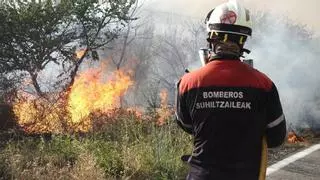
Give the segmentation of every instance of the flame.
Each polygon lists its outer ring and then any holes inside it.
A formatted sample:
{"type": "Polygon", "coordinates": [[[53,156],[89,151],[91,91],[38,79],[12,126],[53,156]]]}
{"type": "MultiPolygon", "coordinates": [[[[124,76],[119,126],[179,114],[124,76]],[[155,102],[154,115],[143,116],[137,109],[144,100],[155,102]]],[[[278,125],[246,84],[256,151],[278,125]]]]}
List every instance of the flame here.
{"type": "Polygon", "coordinates": [[[302,137],[297,136],[295,132],[291,131],[288,133],[288,140],[286,140],[290,143],[295,144],[301,142],[305,142],[305,139],[302,137]]]}
{"type": "Polygon", "coordinates": [[[101,69],[89,69],[78,76],[73,86],[72,86],[68,101],[68,111],[70,112],[72,123],[78,123],[84,118],[88,117],[92,113],[96,111],[100,111],[106,113],[112,109],[120,107],[120,98],[128,89],[133,83],[128,75],[121,71],[117,71],[112,74],[113,79],[106,81],[103,80],[102,71],[101,69]]]}
{"type": "Polygon", "coordinates": [[[81,49],[77,51],[76,51],[75,55],[76,53],[76,58],[79,59],[81,59],[85,54],[87,50],[85,49],[81,49]]]}
{"type": "Polygon", "coordinates": [[[13,107],[13,111],[17,119],[17,123],[23,128],[25,132],[30,133],[49,133],[47,132],[62,133],[65,127],[63,121],[64,123],[64,118],[66,113],[62,102],[51,102],[44,98],[37,98],[31,95],[27,95],[26,93],[21,93],[15,100],[13,107]]]}
{"type": "Polygon", "coordinates": [[[105,115],[120,107],[120,100],[121,98],[133,83],[129,75],[122,71],[117,71],[110,73],[108,77],[103,72],[104,67],[103,65],[98,68],[89,69],[81,73],[76,77],[74,85],[70,89],[69,93],[64,93],[61,95],[53,93],[47,96],[51,99],[37,97],[23,91],[19,92],[14,104],[13,109],[15,115],[18,123],[27,133],[48,133],[83,132],[87,132],[93,129],[95,116],[89,116],[92,114],[97,114],[101,113],[105,115]]]}
{"type": "Polygon", "coordinates": [[[161,108],[157,109],[157,112],[159,116],[157,123],[160,125],[161,125],[165,124],[166,120],[168,120],[172,114],[173,113],[172,109],[169,108],[168,103],[168,93],[166,89],[162,89],[159,94],[160,98],[160,107],[161,108]]]}
{"type": "Polygon", "coordinates": [[[144,108],[132,107],[131,107],[126,109],[127,113],[134,115],[136,117],[137,117],[138,120],[141,120],[143,117],[144,113],[142,109],[144,108]]]}

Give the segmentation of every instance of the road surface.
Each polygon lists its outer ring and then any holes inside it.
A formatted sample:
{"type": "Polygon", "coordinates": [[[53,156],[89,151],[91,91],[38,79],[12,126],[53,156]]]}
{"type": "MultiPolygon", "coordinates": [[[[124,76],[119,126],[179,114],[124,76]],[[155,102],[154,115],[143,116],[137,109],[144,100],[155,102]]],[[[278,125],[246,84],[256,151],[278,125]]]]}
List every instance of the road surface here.
{"type": "Polygon", "coordinates": [[[285,159],[274,164],[267,169],[267,180],[320,180],[320,144],[315,145],[309,148],[295,154],[285,159]]]}

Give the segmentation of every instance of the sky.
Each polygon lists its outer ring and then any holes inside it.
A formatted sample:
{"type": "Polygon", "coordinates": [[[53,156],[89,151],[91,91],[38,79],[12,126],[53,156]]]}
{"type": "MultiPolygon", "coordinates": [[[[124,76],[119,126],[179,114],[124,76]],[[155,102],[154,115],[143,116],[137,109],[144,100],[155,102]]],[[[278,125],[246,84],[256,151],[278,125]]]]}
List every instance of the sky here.
{"type": "MultiPolygon", "coordinates": [[[[320,23],[318,19],[320,11],[320,0],[270,0],[266,1],[262,0],[237,0],[243,3],[246,7],[252,11],[263,10],[268,11],[272,13],[278,14],[280,18],[280,16],[284,16],[301,24],[305,25],[317,35],[320,35],[320,23]]],[[[204,18],[209,10],[222,3],[228,0],[197,0],[199,1],[191,0],[146,0],[146,6],[159,11],[171,12],[172,13],[185,15],[197,18],[204,18]]]]}

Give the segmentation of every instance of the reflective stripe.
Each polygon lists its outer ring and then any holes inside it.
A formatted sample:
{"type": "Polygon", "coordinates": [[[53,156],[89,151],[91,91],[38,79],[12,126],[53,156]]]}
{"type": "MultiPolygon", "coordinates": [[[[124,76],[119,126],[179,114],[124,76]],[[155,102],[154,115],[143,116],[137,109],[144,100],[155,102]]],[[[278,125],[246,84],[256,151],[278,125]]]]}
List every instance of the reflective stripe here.
{"type": "Polygon", "coordinates": [[[192,125],[186,124],[180,119],[177,112],[175,113],[177,118],[177,119],[184,127],[188,128],[192,128],[192,125]]]}
{"type": "Polygon", "coordinates": [[[272,128],[278,125],[283,121],[285,120],[285,117],[283,113],[281,116],[272,122],[267,125],[268,128],[272,128]]]}

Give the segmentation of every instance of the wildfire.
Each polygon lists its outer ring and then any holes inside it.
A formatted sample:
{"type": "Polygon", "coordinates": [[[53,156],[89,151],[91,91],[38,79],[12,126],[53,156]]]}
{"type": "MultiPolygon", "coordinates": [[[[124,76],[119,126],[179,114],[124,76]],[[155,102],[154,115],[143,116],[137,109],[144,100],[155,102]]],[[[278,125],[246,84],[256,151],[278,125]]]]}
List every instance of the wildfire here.
{"type": "Polygon", "coordinates": [[[36,97],[22,91],[21,92],[15,102],[13,109],[19,125],[28,133],[45,133],[49,132],[53,133],[74,132],[89,132],[93,127],[93,119],[95,118],[89,115],[94,114],[101,113],[105,115],[112,112],[121,106],[121,98],[133,83],[129,75],[122,71],[115,71],[107,76],[102,70],[106,67],[101,64],[100,68],[95,68],[89,69],[79,74],[70,90],[68,94],[64,93],[62,97],[57,94],[50,94],[50,98],[42,98],[36,97]]]}
{"type": "Polygon", "coordinates": [[[62,101],[56,102],[51,102],[46,99],[42,98],[37,98],[30,95],[26,95],[26,93],[21,93],[15,101],[15,103],[13,107],[13,111],[17,119],[18,124],[23,128],[25,132],[32,133],[45,133],[50,132],[59,133],[63,132],[65,127],[63,121],[65,117],[66,119],[65,113],[66,114],[62,101]]]}
{"type": "Polygon", "coordinates": [[[76,57],[77,59],[81,59],[84,55],[86,51],[86,49],[83,49],[76,51],[76,57]]]}
{"type": "Polygon", "coordinates": [[[168,103],[168,93],[166,89],[162,89],[160,92],[159,97],[160,95],[160,107],[157,111],[158,115],[159,115],[158,122],[159,125],[163,125],[166,121],[172,114],[172,109],[169,108],[168,103]]]}
{"type": "Polygon", "coordinates": [[[141,120],[143,116],[144,113],[143,110],[136,107],[130,107],[132,108],[128,108],[126,109],[127,113],[135,115],[137,118],[138,116],[138,120],[141,120]]]}
{"type": "Polygon", "coordinates": [[[293,144],[301,142],[305,142],[305,139],[302,137],[297,136],[295,132],[291,131],[288,133],[288,142],[293,144]]]}
{"type": "Polygon", "coordinates": [[[110,110],[116,108],[120,108],[120,98],[127,90],[133,83],[128,75],[121,71],[117,71],[112,74],[112,79],[105,81],[103,79],[103,74],[101,69],[89,69],[78,76],[73,86],[72,86],[68,101],[68,111],[70,112],[71,118],[73,123],[79,123],[83,118],[88,117],[91,112],[100,111],[106,113],[110,110]]]}

